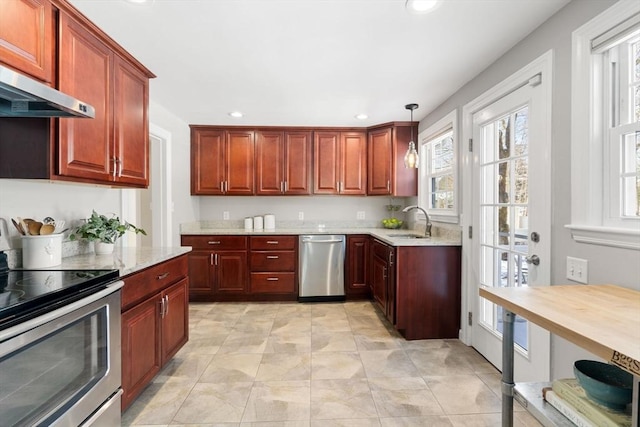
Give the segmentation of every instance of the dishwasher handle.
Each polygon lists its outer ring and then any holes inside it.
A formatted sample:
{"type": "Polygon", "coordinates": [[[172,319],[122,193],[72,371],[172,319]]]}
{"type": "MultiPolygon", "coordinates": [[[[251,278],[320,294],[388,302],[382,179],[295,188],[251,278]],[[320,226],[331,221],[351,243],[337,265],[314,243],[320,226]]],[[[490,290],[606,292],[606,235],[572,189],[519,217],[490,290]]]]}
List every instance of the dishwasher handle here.
{"type": "Polygon", "coordinates": [[[307,239],[303,238],[302,242],[305,243],[341,243],[344,241],[341,239],[333,239],[321,240],[317,240],[307,239]]]}

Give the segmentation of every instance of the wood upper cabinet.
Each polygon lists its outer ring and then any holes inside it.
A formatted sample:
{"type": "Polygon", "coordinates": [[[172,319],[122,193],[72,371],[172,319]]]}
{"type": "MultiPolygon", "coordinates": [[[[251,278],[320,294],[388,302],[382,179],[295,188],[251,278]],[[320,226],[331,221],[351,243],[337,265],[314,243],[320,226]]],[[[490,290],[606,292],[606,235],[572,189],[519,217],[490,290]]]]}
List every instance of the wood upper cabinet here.
{"type": "Polygon", "coordinates": [[[331,194],[362,195],[366,194],[367,163],[366,158],[366,132],[319,131],[314,133],[314,194],[331,194]]]}
{"type": "Polygon", "coordinates": [[[256,134],[256,161],[255,165],[256,181],[256,195],[299,195],[310,194],[311,188],[310,184],[311,178],[311,132],[305,131],[296,131],[258,130],[256,134]]]}
{"type": "Polygon", "coordinates": [[[417,169],[408,169],[404,167],[404,157],[410,140],[417,130],[417,125],[409,122],[390,124],[370,129],[368,135],[367,159],[368,163],[367,195],[387,195],[403,197],[417,196],[417,169]]]}
{"type": "Polygon", "coordinates": [[[53,79],[53,59],[55,54],[54,31],[53,24],[54,18],[52,5],[49,0],[0,0],[0,62],[46,83],[51,83],[53,79]]]}
{"type": "Polygon", "coordinates": [[[249,195],[254,194],[254,132],[245,130],[228,130],[217,128],[191,126],[191,195],[220,195],[224,194],[249,195]]]}
{"type": "Polygon", "coordinates": [[[60,90],[91,104],[96,110],[95,119],[59,119],[59,148],[58,175],[111,184],[144,187],[148,186],[148,160],[149,152],[148,129],[148,82],[149,76],[119,57],[99,36],[65,12],[60,10],[59,79],[60,90]]]}

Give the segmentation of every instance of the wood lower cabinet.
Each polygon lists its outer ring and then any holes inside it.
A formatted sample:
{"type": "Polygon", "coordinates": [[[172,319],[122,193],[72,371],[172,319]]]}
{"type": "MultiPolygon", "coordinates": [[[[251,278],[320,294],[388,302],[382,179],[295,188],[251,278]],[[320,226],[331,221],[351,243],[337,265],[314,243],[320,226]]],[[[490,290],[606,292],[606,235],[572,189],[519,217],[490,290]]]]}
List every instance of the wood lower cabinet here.
{"type": "Polygon", "coordinates": [[[366,195],[367,168],[366,153],[366,132],[316,131],[314,135],[314,194],[366,195]]]}
{"type": "Polygon", "coordinates": [[[396,282],[395,271],[395,249],[392,247],[374,238],[371,244],[371,265],[370,276],[372,293],[373,299],[390,323],[395,325],[395,314],[396,310],[395,289],[396,282]]]}
{"type": "Polygon", "coordinates": [[[367,235],[348,235],[346,244],[345,287],[345,294],[347,299],[369,299],[371,296],[371,288],[369,282],[369,248],[370,237],[367,235]]]}
{"type": "Polygon", "coordinates": [[[1,0],[0,5],[0,63],[31,76],[45,83],[51,83],[53,79],[53,60],[55,52],[54,45],[54,18],[52,5],[49,0],[1,0]]]}
{"type": "Polygon", "coordinates": [[[255,165],[256,183],[256,195],[305,195],[311,193],[311,132],[303,130],[257,130],[256,135],[256,161],[255,165]]]}
{"type": "Polygon", "coordinates": [[[186,254],[122,278],[125,283],[122,292],[122,336],[121,340],[122,362],[122,410],[126,409],[160,370],[188,340],[188,294],[187,259],[186,254]]]}
{"type": "Polygon", "coordinates": [[[250,236],[250,292],[253,297],[261,297],[265,299],[290,300],[296,300],[298,296],[297,274],[298,252],[298,236],[250,236]]]}
{"type": "Polygon", "coordinates": [[[367,195],[388,195],[400,197],[417,196],[417,169],[409,169],[404,167],[404,156],[407,150],[409,141],[416,138],[411,136],[417,134],[417,123],[404,122],[381,125],[380,127],[369,128],[368,133],[367,158],[368,164],[367,195]]]}
{"type": "Polygon", "coordinates": [[[396,284],[395,288],[396,316],[395,327],[407,340],[441,338],[458,338],[460,326],[461,300],[461,246],[401,246],[396,248],[396,263],[395,270],[396,284]]]}
{"type": "Polygon", "coordinates": [[[241,300],[247,292],[248,286],[248,270],[247,255],[248,241],[246,236],[192,235],[183,235],[180,242],[184,246],[190,246],[194,249],[189,255],[189,271],[190,283],[189,298],[193,301],[218,301],[241,300]]]}

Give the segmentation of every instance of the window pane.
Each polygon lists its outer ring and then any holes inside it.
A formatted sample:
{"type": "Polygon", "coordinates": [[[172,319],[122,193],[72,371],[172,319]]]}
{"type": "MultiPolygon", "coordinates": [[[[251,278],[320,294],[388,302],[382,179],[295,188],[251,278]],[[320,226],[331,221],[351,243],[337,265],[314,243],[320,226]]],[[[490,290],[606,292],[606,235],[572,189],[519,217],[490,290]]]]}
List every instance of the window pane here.
{"type": "Polygon", "coordinates": [[[632,51],[633,65],[635,78],[633,79],[636,81],[640,81],[640,41],[635,43],[632,46],[632,51]]]}
{"type": "Polygon", "coordinates": [[[498,203],[509,203],[510,181],[510,177],[509,162],[502,162],[498,164],[498,175],[497,179],[498,185],[498,203]]]}
{"type": "Polygon", "coordinates": [[[526,157],[515,160],[515,203],[522,204],[528,204],[528,160],[526,157]]]}
{"type": "Polygon", "coordinates": [[[623,216],[632,216],[636,217],[640,216],[640,132],[634,132],[623,137],[623,148],[621,182],[621,188],[623,216]]]}
{"type": "Polygon", "coordinates": [[[521,155],[526,155],[528,152],[528,108],[526,107],[522,109],[515,113],[515,136],[514,134],[515,151],[514,155],[518,156],[521,155]]]}
{"type": "Polygon", "coordinates": [[[502,159],[510,157],[511,135],[511,126],[510,115],[501,119],[497,121],[498,127],[498,136],[497,134],[498,142],[497,146],[498,152],[498,158],[502,159]]]}

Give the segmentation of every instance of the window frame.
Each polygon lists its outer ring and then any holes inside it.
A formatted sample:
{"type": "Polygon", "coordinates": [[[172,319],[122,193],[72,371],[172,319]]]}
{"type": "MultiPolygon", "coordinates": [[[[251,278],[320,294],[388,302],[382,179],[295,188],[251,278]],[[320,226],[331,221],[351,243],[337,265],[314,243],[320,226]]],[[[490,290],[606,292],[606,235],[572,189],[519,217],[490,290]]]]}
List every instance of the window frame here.
{"type": "MultiPolygon", "coordinates": [[[[607,143],[609,130],[603,108],[608,108],[606,91],[603,86],[603,77],[606,72],[602,54],[592,52],[592,41],[640,12],[640,3],[632,0],[622,0],[573,32],[572,37],[571,142],[571,223],[565,226],[571,231],[572,237],[576,242],[640,250],[640,220],[636,219],[612,220],[610,213],[610,204],[613,200],[606,196],[610,191],[612,162],[616,162],[607,143]]],[[[616,170],[620,167],[613,165],[616,170]]]]}
{"type": "Polygon", "coordinates": [[[424,206],[432,221],[459,224],[459,164],[458,123],[457,110],[455,109],[449,113],[423,131],[419,133],[418,139],[419,143],[418,147],[420,159],[418,187],[418,202],[420,206],[424,206]],[[430,168],[430,162],[429,145],[447,132],[452,132],[453,146],[453,158],[451,167],[454,181],[453,192],[453,208],[449,209],[435,209],[430,207],[431,178],[440,175],[431,173],[430,168]]]}

